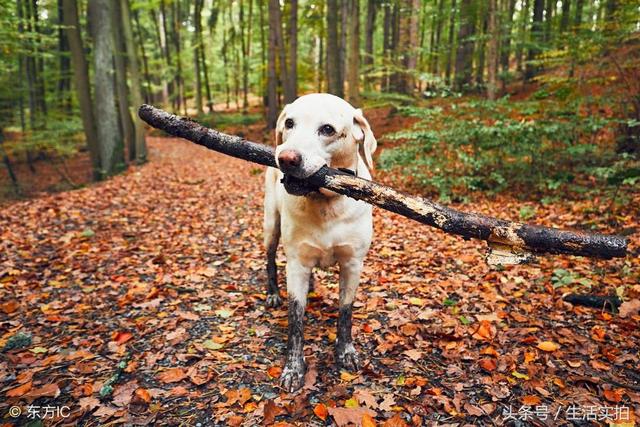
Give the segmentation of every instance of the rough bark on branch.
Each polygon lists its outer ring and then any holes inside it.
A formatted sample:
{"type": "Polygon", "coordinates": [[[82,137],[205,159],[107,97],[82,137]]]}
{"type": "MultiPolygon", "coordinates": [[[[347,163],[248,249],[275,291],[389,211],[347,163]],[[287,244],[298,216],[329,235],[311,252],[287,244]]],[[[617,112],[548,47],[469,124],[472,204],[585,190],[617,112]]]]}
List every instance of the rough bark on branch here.
{"type": "MultiPolygon", "coordinates": [[[[458,211],[420,197],[410,196],[376,183],[323,165],[318,172],[303,181],[289,176],[288,186],[309,190],[323,187],[338,193],[369,203],[447,232],[467,238],[475,238],[487,241],[494,248],[494,262],[513,263],[526,262],[529,258],[528,253],[540,253],[563,254],[607,259],[626,256],[627,240],[618,236],[578,232],[512,222],[478,214],[458,211]]],[[[179,117],[148,105],[142,105],[139,110],[139,116],[150,125],[174,136],[181,137],[215,151],[270,167],[276,167],[273,147],[247,141],[240,137],[227,135],[202,126],[187,118],[179,117]]]]}

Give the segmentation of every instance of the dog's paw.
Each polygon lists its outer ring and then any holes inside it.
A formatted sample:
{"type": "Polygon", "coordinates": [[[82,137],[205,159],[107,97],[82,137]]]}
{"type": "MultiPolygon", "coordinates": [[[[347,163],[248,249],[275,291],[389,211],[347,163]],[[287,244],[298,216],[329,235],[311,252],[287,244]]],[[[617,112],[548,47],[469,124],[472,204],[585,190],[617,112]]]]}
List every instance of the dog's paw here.
{"type": "Polygon", "coordinates": [[[283,389],[288,392],[291,393],[301,388],[304,384],[305,369],[305,365],[303,360],[299,360],[297,361],[287,362],[281,374],[280,379],[280,384],[283,389]]]}
{"type": "Polygon", "coordinates": [[[336,349],[336,361],[339,369],[343,369],[352,372],[358,372],[360,364],[357,352],[354,347],[352,343],[348,343],[343,346],[338,346],[336,349]]]}
{"type": "Polygon", "coordinates": [[[266,306],[272,308],[279,307],[282,303],[282,298],[278,295],[280,294],[274,293],[276,294],[268,294],[266,300],[266,306]]]}

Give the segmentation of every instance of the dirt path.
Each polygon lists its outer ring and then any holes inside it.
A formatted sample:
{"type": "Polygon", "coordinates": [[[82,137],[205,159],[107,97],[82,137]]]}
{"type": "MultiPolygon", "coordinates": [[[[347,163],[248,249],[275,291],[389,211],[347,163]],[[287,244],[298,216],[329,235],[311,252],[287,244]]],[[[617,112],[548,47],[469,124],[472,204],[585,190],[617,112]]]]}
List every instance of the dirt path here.
{"type": "MultiPolygon", "coordinates": [[[[375,218],[376,235],[354,311],[354,338],[366,366],[358,376],[335,372],[332,347],[337,311],[337,278],[334,271],[318,271],[316,291],[307,310],[306,353],[310,367],[305,388],[297,397],[281,393],[277,385],[286,339],[286,310],[267,311],[263,305],[265,276],[261,240],[262,170],[179,140],[151,138],[150,163],[95,186],[13,204],[0,211],[0,349],[18,332],[31,333],[31,345],[0,353],[0,416],[15,404],[25,413],[19,418],[4,417],[3,422],[25,424],[27,404],[68,406],[70,415],[61,422],[71,425],[103,425],[110,423],[173,425],[255,425],[265,421],[305,425],[325,425],[322,419],[362,423],[364,406],[372,409],[375,421],[389,425],[445,423],[502,424],[509,407],[517,418],[524,405],[550,413],[547,425],[569,421],[569,407],[624,407],[639,410],[638,316],[624,318],[595,310],[575,308],[561,301],[561,294],[572,289],[606,292],[623,286],[628,295],[638,296],[638,258],[605,262],[568,258],[546,258],[531,266],[491,270],[483,263],[483,246],[439,233],[378,209],[375,218]],[[109,392],[104,386],[123,360],[126,367],[109,392]],[[556,269],[567,270],[574,280],[553,289],[561,274],[556,269]]],[[[538,209],[537,223],[574,226],[590,216],[575,206],[538,209]]],[[[507,200],[473,205],[485,213],[516,219],[520,205],[507,200]]],[[[622,217],[623,227],[637,226],[637,218],[622,217]]],[[[634,236],[631,247],[637,256],[638,239],[634,236]]]]}

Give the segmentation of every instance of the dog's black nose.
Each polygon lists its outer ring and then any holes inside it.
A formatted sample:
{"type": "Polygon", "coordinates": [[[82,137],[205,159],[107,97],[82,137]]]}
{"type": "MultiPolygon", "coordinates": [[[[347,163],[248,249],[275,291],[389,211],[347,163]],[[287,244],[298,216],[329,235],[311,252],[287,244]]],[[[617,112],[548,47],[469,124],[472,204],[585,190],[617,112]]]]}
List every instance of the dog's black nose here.
{"type": "Polygon", "coordinates": [[[278,162],[280,169],[284,172],[290,172],[297,169],[301,165],[302,161],[302,156],[298,151],[289,149],[287,150],[283,150],[278,156],[278,162]]]}

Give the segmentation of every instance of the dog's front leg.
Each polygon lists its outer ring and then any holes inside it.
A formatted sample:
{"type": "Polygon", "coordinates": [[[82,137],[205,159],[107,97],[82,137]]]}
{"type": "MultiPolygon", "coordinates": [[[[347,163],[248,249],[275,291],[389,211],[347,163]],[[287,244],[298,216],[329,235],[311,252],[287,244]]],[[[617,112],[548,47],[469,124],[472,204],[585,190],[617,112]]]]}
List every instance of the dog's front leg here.
{"type": "Polygon", "coordinates": [[[304,343],[303,326],[311,268],[306,267],[295,259],[288,259],[286,268],[287,276],[288,308],[288,333],[287,350],[285,366],[281,375],[281,386],[287,391],[292,392],[302,387],[304,383],[305,368],[304,355],[304,343]]]}
{"type": "Polygon", "coordinates": [[[363,266],[362,260],[352,260],[340,264],[339,314],[337,324],[336,357],[336,361],[339,368],[348,370],[354,372],[359,369],[359,363],[358,356],[352,341],[352,309],[363,266]]]}

